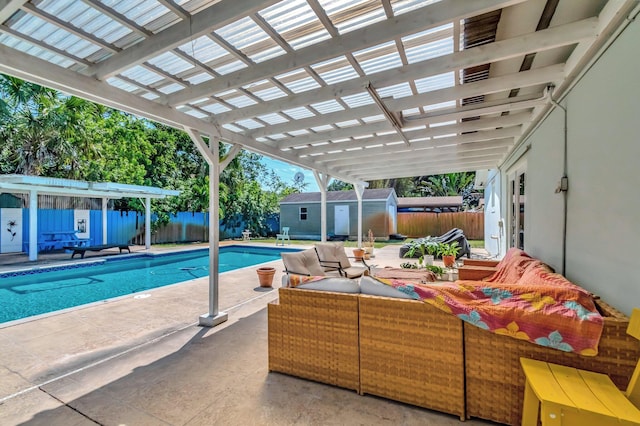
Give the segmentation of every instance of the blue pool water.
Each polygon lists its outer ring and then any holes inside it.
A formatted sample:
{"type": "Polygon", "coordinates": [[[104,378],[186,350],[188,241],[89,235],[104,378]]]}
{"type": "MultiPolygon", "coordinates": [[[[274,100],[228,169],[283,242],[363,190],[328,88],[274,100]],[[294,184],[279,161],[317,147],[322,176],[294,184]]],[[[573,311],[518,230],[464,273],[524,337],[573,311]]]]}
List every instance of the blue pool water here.
{"type": "MultiPolygon", "coordinates": [[[[208,249],[157,255],[142,255],[110,258],[103,261],[71,265],[61,268],[48,268],[0,274],[0,323],[11,321],[125,295],[206,276],[209,274],[209,264],[208,249]]],[[[262,247],[236,246],[226,246],[219,249],[219,273],[280,259],[280,252],[291,250],[262,247]]]]}

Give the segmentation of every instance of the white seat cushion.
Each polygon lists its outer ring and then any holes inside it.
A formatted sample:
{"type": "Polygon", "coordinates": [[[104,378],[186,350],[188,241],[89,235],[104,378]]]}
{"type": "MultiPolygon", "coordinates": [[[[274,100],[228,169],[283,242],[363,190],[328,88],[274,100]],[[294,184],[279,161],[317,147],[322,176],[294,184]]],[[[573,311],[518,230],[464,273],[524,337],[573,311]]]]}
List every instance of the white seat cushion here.
{"type": "Polygon", "coordinates": [[[326,274],[320,263],[314,248],[301,251],[288,253],[284,252],[280,253],[286,270],[289,271],[300,274],[306,274],[316,276],[321,276],[326,274]]]}
{"type": "Polygon", "coordinates": [[[331,277],[320,280],[300,285],[296,288],[300,289],[315,290],[335,292],[346,293],[360,293],[360,288],[357,280],[345,278],[331,277]]]}

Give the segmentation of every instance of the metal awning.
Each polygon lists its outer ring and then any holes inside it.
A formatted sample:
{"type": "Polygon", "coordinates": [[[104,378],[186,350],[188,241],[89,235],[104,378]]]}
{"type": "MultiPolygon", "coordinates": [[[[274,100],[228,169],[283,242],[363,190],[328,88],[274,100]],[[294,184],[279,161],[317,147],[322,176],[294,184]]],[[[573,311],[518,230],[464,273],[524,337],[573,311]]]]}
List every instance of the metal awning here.
{"type": "Polygon", "coordinates": [[[28,193],[33,190],[41,194],[46,194],[64,196],[73,196],[95,198],[103,198],[116,199],[128,197],[133,198],[162,198],[179,195],[181,191],[163,189],[155,187],[107,182],[90,182],[67,179],[10,174],[8,175],[0,175],[0,192],[21,193],[28,193]]]}
{"type": "Polygon", "coordinates": [[[38,226],[38,195],[42,194],[96,198],[102,198],[102,214],[103,244],[107,244],[107,200],[126,197],[143,198],[145,202],[145,245],[148,250],[151,245],[151,199],[179,195],[181,191],[173,190],[167,190],[155,187],[114,183],[110,182],[90,182],[67,179],[10,174],[8,175],[0,175],[0,193],[20,193],[29,194],[29,247],[28,252],[29,260],[34,261],[38,258],[37,230],[38,226]]]}

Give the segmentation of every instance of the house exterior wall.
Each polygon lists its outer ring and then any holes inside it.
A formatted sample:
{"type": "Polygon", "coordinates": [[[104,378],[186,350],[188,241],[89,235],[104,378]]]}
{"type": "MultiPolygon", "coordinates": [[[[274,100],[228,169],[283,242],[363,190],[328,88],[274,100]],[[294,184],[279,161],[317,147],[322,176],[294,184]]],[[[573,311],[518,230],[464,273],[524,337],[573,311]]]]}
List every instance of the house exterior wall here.
{"type": "MultiPolygon", "coordinates": [[[[638,40],[640,40],[640,22],[636,18],[622,33],[561,102],[568,110],[567,174],[568,178],[565,270],[562,271],[564,206],[563,195],[554,193],[563,172],[563,113],[557,107],[525,142],[532,147],[524,156],[527,163],[526,179],[525,250],[550,264],[572,281],[591,291],[627,314],[631,313],[632,308],[640,305],[640,277],[636,269],[640,227],[637,217],[640,210],[640,197],[638,191],[640,180],[638,130],[638,116],[640,112],[640,86],[637,79],[640,74],[640,57],[637,53],[638,40]]],[[[502,172],[502,211],[507,213],[508,199],[505,168],[502,172]]]]}

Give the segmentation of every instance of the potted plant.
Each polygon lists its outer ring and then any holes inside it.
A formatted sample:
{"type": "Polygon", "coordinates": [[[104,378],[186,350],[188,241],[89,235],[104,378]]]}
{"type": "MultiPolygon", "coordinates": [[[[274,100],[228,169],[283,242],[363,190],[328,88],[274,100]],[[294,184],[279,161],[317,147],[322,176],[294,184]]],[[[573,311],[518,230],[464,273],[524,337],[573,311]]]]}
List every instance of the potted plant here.
{"type": "Polygon", "coordinates": [[[433,264],[434,256],[438,251],[439,244],[434,237],[429,236],[415,240],[409,243],[409,248],[403,257],[413,257],[416,253],[420,254],[418,258],[418,266],[423,267],[433,264]]]}
{"type": "Polygon", "coordinates": [[[364,257],[365,251],[363,248],[358,247],[353,249],[353,254],[356,262],[357,261],[362,261],[364,257]]]}
{"type": "Polygon", "coordinates": [[[368,232],[367,238],[364,243],[365,259],[368,259],[375,256],[373,254],[374,252],[375,238],[371,229],[369,229],[368,232]]]}
{"type": "Polygon", "coordinates": [[[456,257],[461,249],[457,241],[450,243],[440,243],[438,247],[438,254],[442,256],[443,262],[445,267],[451,268],[455,265],[455,261],[456,257]]]}
{"type": "Polygon", "coordinates": [[[435,237],[428,236],[424,238],[424,242],[426,246],[426,253],[424,261],[426,265],[433,265],[434,257],[438,252],[438,248],[440,244],[435,237]]]}
{"type": "Polygon", "coordinates": [[[427,269],[434,273],[437,277],[441,277],[444,273],[445,272],[444,268],[441,267],[436,265],[427,265],[426,268],[427,269]]]}

